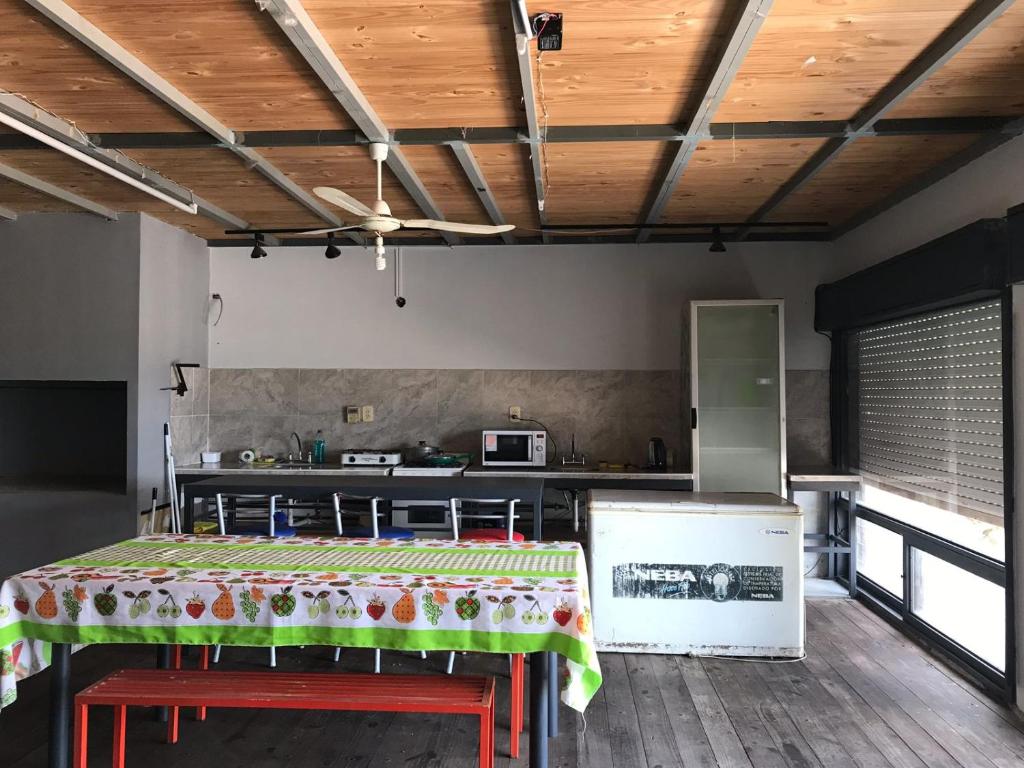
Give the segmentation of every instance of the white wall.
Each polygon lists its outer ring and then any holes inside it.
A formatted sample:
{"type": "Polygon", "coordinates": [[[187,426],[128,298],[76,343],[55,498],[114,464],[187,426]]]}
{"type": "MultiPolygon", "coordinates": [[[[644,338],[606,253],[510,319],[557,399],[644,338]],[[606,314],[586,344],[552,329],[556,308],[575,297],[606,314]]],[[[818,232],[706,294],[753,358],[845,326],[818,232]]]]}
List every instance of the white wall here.
{"type": "Polygon", "coordinates": [[[981,157],[942,180],[855,229],[836,241],[837,278],[897,255],[983,218],[1005,217],[1007,209],[1024,202],[1024,137],[1018,137],[981,157]]]}
{"type": "Polygon", "coordinates": [[[206,323],[209,285],[209,249],[203,240],[147,215],[142,215],[139,247],[138,336],[138,383],[139,389],[137,498],[140,509],[149,508],[152,486],[160,489],[160,501],[164,500],[163,424],[170,421],[170,395],[160,389],[172,384],[171,362],[208,363],[209,334],[206,323]]]}
{"type": "Polygon", "coordinates": [[[403,292],[409,303],[403,310],[395,307],[392,248],[387,272],[375,272],[372,253],[359,248],[344,248],[340,259],[325,260],[322,248],[269,248],[268,258],[251,261],[248,248],[211,249],[211,291],[222,294],[226,306],[220,323],[211,330],[210,367],[621,369],[663,369],[679,367],[681,318],[689,298],[786,298],[788,369],[827,369],[828,343],[813,332],[814,286],[830,277],[831,243],[729,244],[727,253],[709,254],[707,244],[518,246],[403,249],[403,292]]]}

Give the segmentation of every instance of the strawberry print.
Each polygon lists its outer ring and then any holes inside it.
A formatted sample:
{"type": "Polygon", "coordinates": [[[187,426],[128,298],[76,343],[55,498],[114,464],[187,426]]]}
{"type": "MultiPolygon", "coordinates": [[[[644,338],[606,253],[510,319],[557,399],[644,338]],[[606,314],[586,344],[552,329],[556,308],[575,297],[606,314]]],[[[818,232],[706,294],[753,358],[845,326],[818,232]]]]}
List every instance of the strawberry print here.
{"type": "Polygon", "coordinates": [[[194,619],[198,619],[202,616],[206,609],[206,603],[199,597],[198,593],[193,593],[193,596],[188,599],[185,609],[188,614],[194,619]]]}

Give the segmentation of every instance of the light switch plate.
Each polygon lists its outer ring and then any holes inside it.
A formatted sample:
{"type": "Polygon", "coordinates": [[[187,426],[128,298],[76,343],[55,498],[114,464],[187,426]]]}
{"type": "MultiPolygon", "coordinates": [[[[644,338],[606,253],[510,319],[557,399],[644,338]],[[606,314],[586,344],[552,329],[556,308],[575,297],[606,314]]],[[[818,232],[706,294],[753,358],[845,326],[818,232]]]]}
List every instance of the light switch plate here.
{"type": "Polygon", "coordinates": [[[346,406],[345,410],[346,422],[350,424],[360,423],[361,419],[361,410],[359,406],[346,406]]]}
{"type": "Polygon", "coordinates": [[[370,405],[365,405],[361,407],[361,418],[363,422],[374,422],[374,406],[370,405]]]}

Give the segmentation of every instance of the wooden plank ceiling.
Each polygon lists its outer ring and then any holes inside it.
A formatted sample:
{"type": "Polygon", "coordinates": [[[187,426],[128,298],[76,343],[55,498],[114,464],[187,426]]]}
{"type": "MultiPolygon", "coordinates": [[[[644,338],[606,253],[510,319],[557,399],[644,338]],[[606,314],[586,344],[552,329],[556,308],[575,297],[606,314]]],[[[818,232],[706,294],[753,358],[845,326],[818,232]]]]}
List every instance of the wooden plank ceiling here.
{"type": "MultiPolygon", "coordinates": [[[[475,190],[450,147],[404,145],[404,156],[446,219],[491,224],[480,196],[490,194],[506,220],[518,226],[515,236],[530,242],[541,231],[530,153],[538,152],[547,223],[618,226],[641,225],[680,145],[674,141],[573,141],[542,144],[473,143],[474,129],[526,127],[511,8],[505,0],[382,0],[371,6],[339,0],[302,0],[313,22],[388,130],[451,129],[467,137],[487,187],[475,190]]],[[[775,0],[712,117],[717,139],[700,138],[658,220],[665,225],[746,221],[823,147],[827,135],[744,138],[744,124],[850,120],[972,6],[973,0],[775,0]]],[[[539,128],[686,125],[707,95],[708,83],[744,4],[735,0],[561,0],[543,4],[530,0],[530,12],[564,12],[564,48],[539,55],[533,42],[529,49],[539,128]]],[[[68,5],[243,139],[246,132],[350,131],[358,127],[272,19],[252,1],[68,0],[68,5]]],[[[202,130],[22,0],[0,0],[0,89],[22,97],[90,134],[194,134],[202,130]]],[[[935,135],[860,137],[767,215],[769,223],[812,221],[838,227],[974,144],[980,134],[937,130],[935,135]]],[[[1024,2],[1017,2],[885,115],[890,118],[1024,117],[1024,2]]],[[[124,149],[126,155],[257,228],[322,227],[326,221],[271,179],[223,147],[124,149]]],[[[49,149],[3,148],[0,161],[119,211],[144,211],[209,239],[223,239],[224,225],[200,215],[190,216],[49,149]]],[[[336,186],[368,204],[375,196],[374,166],[363,146],[316,146],[315,138],[300,146],[254,146],[265,161],[305,192],[319,185],[336,186]]],[[[0,205],[20,213],[70,210],[71,205],[0,179],[0,205]]],[[[399,219],[425,216],[399,178],[385,169],[383,195],[399,219]]],[[[352,216],[324,204],[345,221],[352,216]]]]}

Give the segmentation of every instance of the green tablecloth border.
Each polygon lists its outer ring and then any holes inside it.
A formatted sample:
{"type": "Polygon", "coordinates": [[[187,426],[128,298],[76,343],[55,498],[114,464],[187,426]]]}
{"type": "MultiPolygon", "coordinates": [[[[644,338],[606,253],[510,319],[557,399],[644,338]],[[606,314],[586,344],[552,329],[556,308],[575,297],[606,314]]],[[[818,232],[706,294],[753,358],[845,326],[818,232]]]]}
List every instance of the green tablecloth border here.
{"type": "Polygon", "coordinates": [[[206,548],[221,549],[228,547],[233,550],[263,550],[308,552],[313,551],[363,552],[372,551],[434,554],[441,552],[448,554],[476,555],[485,554],[506,554],[510,556],[565,556],[568,550],[551,548],[550,544],[558,544],[564,542],[546,542],[537,545],[537,549],[523,549],[521,545],[504,549],[493,546],[484,548],[474,547],[451,547],[409,546],[393,544],[381,545],[370,539],[374,543],[365,545],[325,545],[313,544],[299,545],[280,543],[237,543],[229,541],[207,541],[185,542],[151,541],[143,539],[128,540],[111,546],[126,547],[152,547],[173,549],[182,548],[206,548]]]}
{"type": "Polygon", "coordinates": [[[6,647],[23,638],[31,638],[53,643],[85,644],[130,644],[219,645],[256,647],[313,645],[370,648],[404,651],[462,651],[488,653],[529,653],[547,651],[557,653],[583,667],[581,687],[589,700],[601,685],[602,677],[591,665],[596,659],[596,650],[574,637],[560,633],[521,633],[472,630],[411,630],[387,628],[279,627],[245,627],[208,625],[184,627],[176,626],[84,626],[45,624],[23,620],[0,628],[0,647],[6,647]]]}

